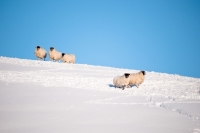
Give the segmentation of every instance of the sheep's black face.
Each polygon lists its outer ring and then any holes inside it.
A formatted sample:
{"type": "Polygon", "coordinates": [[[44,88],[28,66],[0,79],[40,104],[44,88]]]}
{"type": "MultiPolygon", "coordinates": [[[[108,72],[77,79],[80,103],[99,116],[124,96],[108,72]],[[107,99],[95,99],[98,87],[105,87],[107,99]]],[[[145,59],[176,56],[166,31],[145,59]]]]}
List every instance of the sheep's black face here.
{"type": "Polygon", "coordinates": [[[38,49],[40,49],[40,46],[35,47],[38,49]]]}
{"type": "Polygon", "coordinates": [[[144,71],[140,71],[144,74],[142,75],[146,75],[146,72],[144,71]]]}
{"type": "Polygon", "coordinates": [[[62,53],[62,58],[65,54],[66,53],[62,53]]]}
{"type": "Polygon", "coordinates": [[[130,74],[128,73],[123,74],[125,75],[125,78],[128,78],[130,74]]]}
{"type": "Polygon", "coordinates": [[[53,51],[54,49],[54,47],[50,47],[50,51],[53,51]]]}

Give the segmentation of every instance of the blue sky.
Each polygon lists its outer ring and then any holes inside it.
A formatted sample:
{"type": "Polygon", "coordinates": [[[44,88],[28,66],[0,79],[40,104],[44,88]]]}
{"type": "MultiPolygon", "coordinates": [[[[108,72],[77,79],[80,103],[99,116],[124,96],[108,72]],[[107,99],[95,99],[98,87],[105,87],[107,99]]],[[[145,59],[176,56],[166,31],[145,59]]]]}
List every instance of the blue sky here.
{"type": "Polygon", "coordinates": [[[58,50],[65,53],[72,53],[76,55],[76,63],[83,64],[106,66],[112,67],[151,71],[173,74],[178,74],[184,76],[195,77],[200,78],[200,0],[0,0],[0,56],[14,57],[28,59],[37,60],[33,53],[36,46],[38,45],[49,51],[49,47],[54,47],[58,50]]]}

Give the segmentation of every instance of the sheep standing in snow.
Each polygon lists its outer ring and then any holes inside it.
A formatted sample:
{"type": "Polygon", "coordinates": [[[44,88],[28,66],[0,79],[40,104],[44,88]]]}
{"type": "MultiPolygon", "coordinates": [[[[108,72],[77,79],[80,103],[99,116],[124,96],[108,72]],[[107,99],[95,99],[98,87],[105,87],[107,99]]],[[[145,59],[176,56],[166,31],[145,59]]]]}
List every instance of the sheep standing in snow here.
{"type": "Polygon", "coordinates": [[[131,73],[130,76],[129,86],[131,86],[133,84],[138,88],[140,84],[142,84],[144,80],[146,74],[145,71],[141,71],[137,73],[131,73]]]}
{"type": "Polygon", "coordinates": [[[73,54],[68,54],[62,53],[62,61],[65,63],[70,63],[74,64],[75,62],[75,55],[73,54]]]}
{"type": "Polygon", "coordinates": [[[113,80],[113,84],[115,88],[117,87],[122,88],[123,91],[125,88],[129,83],[130,79],[129,75],[131,74],[127,73],[123,74],[125,75],[115,77],[113,80]]]}
{"type": "Polygon", "coordinates": [[[45,50],[39,46],[37,46],[34,52],[35,56],[39,59],[42,60],[44,57],[44,62],[45,60],[45,59],[47,55],[47,54],[46,50],[45,50]]]}
{"type": "Polygon", "coordinates": [[[51,60],[55,61],[59,61],[62,57],[62,53],[58,51],[53,47],[50,47],[49,56],[51,60]]]}

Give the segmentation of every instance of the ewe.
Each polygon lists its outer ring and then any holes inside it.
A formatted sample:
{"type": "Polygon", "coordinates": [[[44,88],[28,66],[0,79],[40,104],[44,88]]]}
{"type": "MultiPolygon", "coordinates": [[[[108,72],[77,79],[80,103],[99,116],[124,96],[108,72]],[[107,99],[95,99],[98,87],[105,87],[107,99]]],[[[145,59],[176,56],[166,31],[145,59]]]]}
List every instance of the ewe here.
{"type": "Polygon", "coordinates": [[[37,46],[34,52],[35,56],[39,59],[42,60],[44,57],[44,62],[45,60],[45,59],[47,55],[47,54],[46,50],[45,50],[39,46],[37,46]]]}
{"type": "Polygon", "coordinates": [[[68,54],[62,53],[62,61],[65,63],[70,63],[74,64],[75,62],[75,55],[73,54],[68,54]]]}
{"type": "Polygon", "coordinates": [[[62,57],[62,53],[56,50],[54,47],[50,47],[49,54],[50,59],[54,61],[59,61],[62,57]]]}
{"type": "Polygon", "coordinates": [[[129,86],[131,86],[133,84],[138,88],[140,84],[142,84],[144,80],[146,73],[145,71],[141,71],[137,73],[131,73],[130,76],[129,86]]]}
{"type": "Polygon", "coordinates": [[[131,74],[128,73],[123,74],[125,75],[115,77],[113,80],[113,84],[115,88],[117,87],[122,88],[123,91],[125,88],[126,86],[127,88],[127,84],[128,85],[130,80],[130,76],[129,75],[131,74]]]}

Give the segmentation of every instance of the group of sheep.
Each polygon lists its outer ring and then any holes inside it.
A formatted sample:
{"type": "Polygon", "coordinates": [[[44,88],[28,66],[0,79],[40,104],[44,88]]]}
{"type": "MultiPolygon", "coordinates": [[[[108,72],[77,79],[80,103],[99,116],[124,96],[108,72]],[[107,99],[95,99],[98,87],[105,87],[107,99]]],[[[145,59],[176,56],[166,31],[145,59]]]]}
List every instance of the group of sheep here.
{"type": "Polygon", "coordinates": [[[123,89],[121,90],[124,90],[126,86],[127,87],[133,87],[130,85],[134,85],[138,88],[140,84],[142,84],[144,80],[146,73],[145,71],[141,71],[137,73],[125,73],[124,75],[115,77],[113,80],[113,84],[115,88],[118,87],[123,89]]]}
{"type": "MultiPolygon", "coordinates": [[[[62,53],[58,51],[53,47],[50,47],[49,54],[49,56],[50,60],[57,61],[62,60],[62,62],[66,63],[70,63],[74,64],[75,63],[75,59],[76,59],[74,54],[70,54],[62,53]]],[[[34,53],[37,58],[41,60],[44,59],[44,62],[46,57],[47,57],[47,53],[46,50],[39,46],[37,46],[34,53]]]]}
{"type": "MultiPolygon", "coordinates": [[[[145,71],[141,71],[137,73],[125,73],[124,75],[115,77],[113,80],[113,84],[115,88],[118,87],[123,89],[124,91],[125,87],[132,87],[133,84],[138,88],[139,85],[143,83],[144,79],[145,74],[146,75],[145,71]]],[[[54,61],[57,61],[62,60],[62,62],[67,63],[75,63],[75,55],[73,54],[68,54],[62,53],[58,51],[53,47],[50,47],[49,54],[49,58],[54,61]]],[[[34,53],[36,57],[40,59],[41,60],[46,58],[47,57],[47,53],[45,49],[44,49],[39,46],[37,46],[34,53]]]]}

